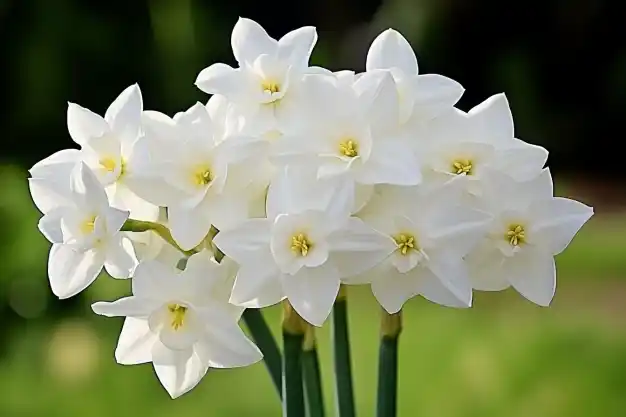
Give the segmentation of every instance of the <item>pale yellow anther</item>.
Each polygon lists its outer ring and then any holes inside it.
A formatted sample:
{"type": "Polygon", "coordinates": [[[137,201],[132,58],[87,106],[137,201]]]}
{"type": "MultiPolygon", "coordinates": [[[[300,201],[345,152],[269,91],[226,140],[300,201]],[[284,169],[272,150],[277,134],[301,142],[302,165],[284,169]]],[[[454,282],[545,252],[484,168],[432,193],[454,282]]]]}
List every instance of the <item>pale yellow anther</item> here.
{"type": "Polygon", "coordinates": [[[505,239],[513,246],[520,246],[526,242],[525,230],[523,226],[518,224],[510,225],[508,230],[505,234],[505,239]]]}
{"type": "Polygon", "coordinates": [[[291,250],[298,256],[307,256],[313,245],[312,243],[304,233],[298,233],[292,237],[291,244],[291,250]]]}
{"type": "Polygon", "coordinates": [[[267,92],[272,94],[280,92],[280,87],[277,82],[271,81],[266,81],[262,82],[262,87],[263,91],[267,92]]]}
{"type": "Polygon", "coordinates": [[[341,155],[347,157],[352,158],[358,156],[358,143],[350,138],[339,143],[339,151],[341,155]]]}
{"type": "Polygon", "coordinates": [[[186,313],[188,309],[186,306],[178,304],[169,304],[167,308],[170,314],[171,322],[170,320],[170,325],[172,329],[176,331],[183,327],[186,313]]]}
{"type": "Polygon", "coordinates": [[[193,176],[193,181],[195,185],[200,186],[204,186],[210,183],[213,179],[213,175],[209,167],[201,167],[194,171],[193,176]]]}
{"type": "Polygon", "coordinates": [[[96,217],[95,215],[86,219],[82,222],[81,223],[79,227],[80,231],[84,234],[90,234],[94,232],[95,226],[96,217]]]}
{"type": "Polygon", "coordinates": [[[451,172],[458,175],[466,174],[467,175],[471,175],[473,166],[472,165],[472,161],[467,159],[457,159],[452,162],[451,172]]]}
{"type": "Polygon", "coordinates": [[[110,157],[106,157],[99,160],[99,164],[107,171],[110,172],[114,172],[116,168],[117,164],[114,158],[110,157]]]}
{"type": "Polygon", "coordinates": [[[412,250],[417,250],[417,242],[415,238],[412,234],[405,233],[401,233],[394,237],[394,240],[396,244],[398,249],[402,255],[406,255],[412,250]]]}

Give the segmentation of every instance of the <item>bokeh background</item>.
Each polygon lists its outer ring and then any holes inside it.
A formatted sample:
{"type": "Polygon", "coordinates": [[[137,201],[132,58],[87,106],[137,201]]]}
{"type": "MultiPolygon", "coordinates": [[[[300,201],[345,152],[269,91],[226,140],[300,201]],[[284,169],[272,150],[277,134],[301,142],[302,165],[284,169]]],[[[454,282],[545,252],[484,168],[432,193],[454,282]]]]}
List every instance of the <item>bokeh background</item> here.
{"type": "MultiPolygon", "coordinates": [[[[410,40],[418,54],[421,72],[442,73],[459,81],[468,89],[458,106],[466,111],[493,93],[506,92],[515,115],[517,137],[548,147],[558,193],[593,205],[597,213],[558,261],[559,281],[557,295],[550,309],[536,307],[511,291],[476,295],[474,309],[461,311],[442,308],[420,299],[407,304],[401,347],[399,416],[553,417],[626,416],[626,241],[626,200],[623,120],[626,109],[626,34],[621,1],[583,0],[319,0],[315,1],[171,0],[0,0],[0,127],[0,417],[187,416],[280,416],[280,406],[262,363],[242,370],[212,372],[195,390],[176,401],[170,400],[148,365],[125,367],[114,364],[113,352],[122,320],[98,318],[88,308],[94,300],[111,300],[128,292],[128,282],[103,277],[85,293],[66,301],[57,301],[49,290],[46,275],[47,242],[36,230],[39,214],[29,198],[26,169],[54,151],[73,146],[65,128],[66,101],[74,101],[101,114],[121,90],[137,81],[142,88],[146,107],[172,114],[208,98],[193,85],[197,72],[213,62],[234,63],[228,39],[238,16],[254,18],[276,38],[301,25],[316,25],[320,36],[311,63],[335,69],[363,69],[368,45],[381,30],[394,26],[410,40]]],[[[356,396],[360,416],[374,416],[378,321],[378,308],[366,289],[351,290],[349,294],[356,396]]],[[[319,333],[328,411],[334,403],[327,327],[319,333]]],[[[277,332],[280,311],[270,308],[266,314],[277,332]]]]}

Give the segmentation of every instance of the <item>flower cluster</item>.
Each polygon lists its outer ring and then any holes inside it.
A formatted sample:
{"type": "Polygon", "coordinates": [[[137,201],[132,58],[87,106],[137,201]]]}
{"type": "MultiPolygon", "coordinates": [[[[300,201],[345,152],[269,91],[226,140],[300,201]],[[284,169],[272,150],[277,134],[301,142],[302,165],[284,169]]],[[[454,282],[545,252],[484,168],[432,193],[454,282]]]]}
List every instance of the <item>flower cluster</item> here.
{"type": "Polygon", "coordinates": [[[466,113],[454,107],[464,91],[459,83],[440,75],[419,73],[416,57],[406,38],[391,28],[378,35],[368,51],[365,72],[333,71],[308,65],[318,35],[313,27],[298,28],[275,41],[256,22],[241,17],[233,29],[231,42],[238,68],[217,62],[200,72],[195,85],[211,96],[207,104],[197,103],[172,117],[144,108],[139,86],[130,86],[115,99],[103,117],[71,102],[66,117],[69,134],[79,148],[62,150],[31,167],[31,197],[43,215],[38,228],[52,244],[48,266],[51,289],[60,299],[74,296],[89,286],[104,269],[114,278],[132,278],[132,295],[113,302],[97,302],[92,308],[98,315],[126,317],[115,354],[120,364],[153,363],[157,376],[173,398],[193,388],[209,369],[245,366],[261,360],[262,354],[237,325],[244,308],[262,308],[286,300],[305,321],[320,327],[329,315],[341,284],[367,284],[385,311],[397,313],[406,301],[417,295],[449,307],[470,307],[473,290],[498,291],[511,286],[535,304],[549,305],[555,290],[554,256],[563,251],[594,210],[574,200],[554,196],[546,149],[515,138],[511,111],[504,93],[494,95],[466,113]]]}

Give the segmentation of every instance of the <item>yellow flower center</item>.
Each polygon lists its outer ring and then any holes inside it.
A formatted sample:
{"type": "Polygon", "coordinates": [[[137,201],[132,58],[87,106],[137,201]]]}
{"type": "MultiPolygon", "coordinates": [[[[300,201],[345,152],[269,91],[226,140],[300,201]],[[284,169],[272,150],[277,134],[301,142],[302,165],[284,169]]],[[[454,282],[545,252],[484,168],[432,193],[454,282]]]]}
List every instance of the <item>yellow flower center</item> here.
{"type": "Polygon", "coordinates": [[[262,87],[263,91],[268,92],[272,94],[280,92],[280,87],[277,82],[265,80],[267,81],[262,82],[262,87]]]}
{"type": "Polygon", "coordinates": [[[526,242],[525,230],[523,226],[518,224],[514,224],[509,226],[508,230],[505,234],[505,239],[513,246],[520,246],[526,242]]]}
{"type": "Polygon", "coordinates": [[[341,142],[340,142],[339,146],[339,150],[340,154],[346,157],[352,158],[358,156],[358,143],[352,139],[348,139],[341,142]]]}
{"type": "Polygon", "coordinates": [[[200,167],[194,171],[193,176],[193,181],[195,185],[200,186],[204,186],[209,184],[213,180],[213,176],[212,172],[209,167],[200,167]]]}
{"type": "Polygon", "coordinates": [[[296,255],[304,257],[307,256],[313,245],[312,243],[304,233],[298,233],[292,237],[291,244],[291,249],[296,255]]]}
{"type": "Polygon", "coordinates": [[[412,250],[417,249],[417,241],[412,234],[405,233],[401,233],[394,237],[394,241],[395,241],[398,249],[402,255],[406,255],[412,250]]]}
{"type": "Polygon", "coordinates": [[[183,327],[184,323],[185,316],[188,309],[188,307],[178,304],[169,304],[167,307],[171,318],[170,325],[172,329],[176,331],[183,327]]]}
{"type": "MultiPolygon", "coordinates": [[[[112,157],[104,157],[98,161],[100,165],[108,172],[112,173],[116,170],[117,164],[116,159],[112,157]]],[[[118,178],[122,177],[126,171],[126,163],[124,159],[120,159],[120,169],[118,178]]]]}
{"type": "Polygon", "coordinates": [[[79,227],[80,231],[84,234],[89,234],[94,233],[96,216],[94,215],[82,221],[79,227]]]}
{"type": "Polygon", "coordinates": [[[452,162],[451,171],[454,174],[460,175],[464,174],[468,175],[472,175],[473,172],[472,169],[473,168],[472,161],[468,159],[457,159],[452,162]]]}

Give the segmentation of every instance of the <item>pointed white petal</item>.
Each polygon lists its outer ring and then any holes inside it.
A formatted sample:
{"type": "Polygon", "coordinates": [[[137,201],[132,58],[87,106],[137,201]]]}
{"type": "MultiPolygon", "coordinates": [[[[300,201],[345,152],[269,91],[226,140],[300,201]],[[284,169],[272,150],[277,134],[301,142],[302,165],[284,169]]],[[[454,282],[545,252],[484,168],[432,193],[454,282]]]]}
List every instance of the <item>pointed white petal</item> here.
{"type": "Polygon", "coordinates": [[[72,172],[71,179],[71,186],[75,201],[79,205],[85,205],[89,207],[95,207],[102,208],[109,207],[108,197],[103,187],[93,172],[85,163],[81,162],[75,168],[72,172]]]}
{"type": "Polygon", "coordinates": [[[151,299],[163,303],[176,296],[178,287],[177,283],[179,276],[175,267],[155,260],[151,260],[142,262],[136,267],[132,281],[132,291],[134,295],[147,299],[151,299]]]}
{"type": "Polygon", "coordinates": [[[133,272],[137,264],[136,257],[132,243],[128,238],[117,235],[111,239],[107,247],[107,251],[104,266],[107,272],[114,278],[129,278],[133,272]]]}
{"type": "Polygon", "coordinates": [[[427,120],[435,117],[452,108],[459,100],[465,91],[461,84],[447,77],[436,74],[426,74],[418,76],[414,83],[414,110],[417,116],[423,120],[427,120]]]}
{"type": "Polygon", "coordinates": [[[375,143],[369,160],[365,163],[357,179],[360,183],[367,184],[382,184],[403,185],[407,186],[419,184],[422,180],[420,167],[417,158],[409,146],[409,144],[399,140],[386,140],[375,143]]]}
{"type": "Polygon", "coordinates": [[[29,171],[33,178],[41,178],[55,182],[65,182],[69,185],[69,177],[72,170],[81,158],[81,154],[80,150],[74,149],[63,149],[65,150],[58,151],[46,158],[36,163],[29,171]]]}
{"type": "Polygon", "coordinates": [[[193,389],[200,381],[208,371],[209,365],[198,356],[191,347],[183,350],[173,350],[168,348],[161,343],[156,342],[152,350],[153,365],[157,376],[159,380],[168,393],[173,398],[177,398],[193,389]]]}
{"type": "Polygon", "coordinates": [[[108,123],[121,142],[130,146],[138,137],[141,120],[141,114],[143,110],[143,104],[141,91],[137,84],[133,84],[125,89],[110,105],[105,114],[105,119],[108,123]]]}
{"type": "Polygon", "coordinates": [[[265,30],[256,22],[250,19],[240,17],[233,29],[231,37],[231,44],[235,58],[241,66],[245,62],[252,63],[260,54],[274,54],[278,46],[278,42],[269,36],[265,30]]]}
{"type": "Polygon", "coordinates": [[[505,259],[501,251],[495,246],[488,244],[482,244],[471,252],[465,259],[468,268],[470,281],[473,288],[482,291],[501,291],[511,286],[507,280],[506,271],[503,270],[505,259]]]}
{"type": "Polygon", "coordinates": [[[338,271],[333,267],[327,264],[316,268],[302,268],[299,272],[294,275],[282,275],[283,287],[286,296],[291,304],[301,317],[313,325],[317,326],[321,326],[329,315],[339,290],[340,283],[338,271]]]}
{"type": "Polygon", "coordinates": [[[69,133],[72,138],[77,144],[82,145],[86,144],[89,139],[101,136],[109,132],[109,127],[106,121],[100,116],[85,108],[71,102],[68,103],[67,118],[67,124],[69,133]]]}
{"type": "Polygon", "coordinates": [[[171,205],[168,209],[168,219],[171,232],[173,237],[181,248],[185,250],[189,250],[195,247],[202,241],[209,231],[211,226],[211,221],[206,214],[196,208],[190,210],[180,206],[171,205]]]}
{"type": "Polygon", "coordinates": [[[471,306],[472,292],[468,285],[461,293],[457,290],[452,290],[430,271],[425,269],[419,269],[420,275],[416,282],[416,289],[423,297],[430,301],[444,306],[458,308],[466,308],[471,306]]]}
{"type": "Polygon", "coordinates": [[[119,317],[123,316],[128,317],[134,317],[140,319],[147,319],[155,307],[155,303],[148,300],[149,299],[138,298],[134,296],[128,296],[112,302],[97,302],[92,305],[92,309],[96,314],[108,317],[119,317]]]}
{"type": "Polygon", "coordinates": [[[593,214],[593,208],[574,200],[558,197],[536,201],[530,206],[529,211],[532,223],[529,234],[534,244],[538,245],[552,255],[555,255],[563,251],[569,244],[581,227],[590,219],[593,214]]]}
{"type": "Polygon", "coordinates": [[[366,70],[399,68],[407,75],[416,75],[418,72],[418,65],[416,56],[409,42],[398,32],[392,29],[387,29],[376,38],[371,45],[367,54],[366,65],[366,70]]]}
{"type": "Polygon", "coordinates": [[[331,251],[330,260],[336,267],[341,277],[348,277],[360,274],[372,268],[381,262],[386,258],[396,249],[396,245],[390,237],[375,230],[366,224],[360,219],[354,217],[347,220],[345,228],[331,234],[328,239],[329,246],[331,251]]]}
{"type": "Polygon", "coordinates": [[[215,63],[200,72],[195,82],[196,86],[201,90],[210,94],[219,94],[224,96],[231,100],[239,98],[245,93],[245,88],[247,85],[247,81],[240,69],[235,69],[225,64],[219,63],[215,63]]]}
{"type": "Polygon", "coordinates": [[[52,243],[63,243],[63,234],[61,226],[61,220],[67,210],[65,207],[58,207],[46,213],[38,222],[38,227],[41,233],[52,243]]]}
{"type": "Polygon", "coordinates": [[[235,320],[231,318],[226,314],[215,309],[202,309],[201,313],[204,322],[209,324],[206,327],[206,334],[201,340],[199,344],[199,352],[202,352],[202,356],[207,358],[211,367],[216,368],[232,368],[248,366],[261,360],[263,356],[255,344],[250,340],[246,336],[235,320]]]}
{"type": "Polygon", "coordinates": [[[61,299],[69,298],[77,294],[86,288],[95,280],[102,269],[104,263],[103,254],[96,250],[90,250],[86,252],[79,252],[66,245],[60,244],[54,244],[50,251],[48,265],[48,272],[51,288],[54,294],[61,299]]]}
{"type": "Polygon", "coordinates": [[[379,303],[388,313],[393,314],[399,312],[406,301],[418,294],[418,292],[413,274],[401,274],[394,270],[389,269],[387,274],[379,277],[371,283],[371,287],[373,294],[379,303]]]}
{"type": "Polygon", "coordinates": [[[473,124],[479,129],[477,133],[483,137],[483,140],[492,141],[509,140],[514,137],[514,127],[512,113],[507,99],[504,93],[500,93],[492,96],[470,110],[468,114],[473,124]]]}
{"type": "Polygon", "coordinates": [[[284,298],[284,295],[281,283],[279,279],[280,273],[269,251],[263,251],[253,260],[248,259],[247,263],[240,266],[237,274],[229,301],[233,304],[244,307],[255,308],[261,308],[276,304],[284,298]]]}
{"type": "Polygon", "coordinates": [[[470,307],[472,299],[472,290],[466,266],[461,258],[456,258],[446,255],[439,257],[431,257],[428,262],[427,267],[443,285],[441,287],[432,285],[432,280],[426,280],[421,291],[424,296],[433,302],[452,307],[470,307]],[[423,292],[424,288],[431,292],[428,294],[423,292]],[[430,299],[429,295],[433,296],[430,299]]]}
{"type": "Polygon", "coordinates": [[[256,257],[256,252],[269,248],[272,223],[269,219],[251,219],[242,223],[237,227],[221,231],[215,236],[214,241],[215,245],[227,255],[240,264],[245,264],[251,257],[256,257]]]}
{"type": "Polygon", "coordinates": [[[34,203],[41,213],[45,214],[56,208],[63,206],[73,206],[72,197],[73,197],[70,191],[69,176],[64,182],[56,182],[38,178],[28,178],[30,192],[34,203]]]}
{"type": "Polygon", "coordinates": [[[307,26],[292,31],[283,36],[278,42],[278,57],[298,67],[306,68],[312,51],[317,41],[317,33],[315,27],[307,26]]]}
{"type": "Polygon", "coordinates": [[[556,287],[556,271],[553,257],[549,254],[542,253],[538,251],[526,250],[510,258],[507,258],[504,267],[509,281],[514,288],[522,295],[530,301],[541,306],[548,306],[553,298],[556,287]]]}
{"type": "Polygon", "coordinates": [[[152,349],[154,345],[158,340],[158,335],[150,331],[147,320],[133,317],[127,317],[124,322],[118,341],[117,347],[115,351],[115,358],[118,363],[124,365],[132,365],[146,363],[152,361],[152,349]]]}

